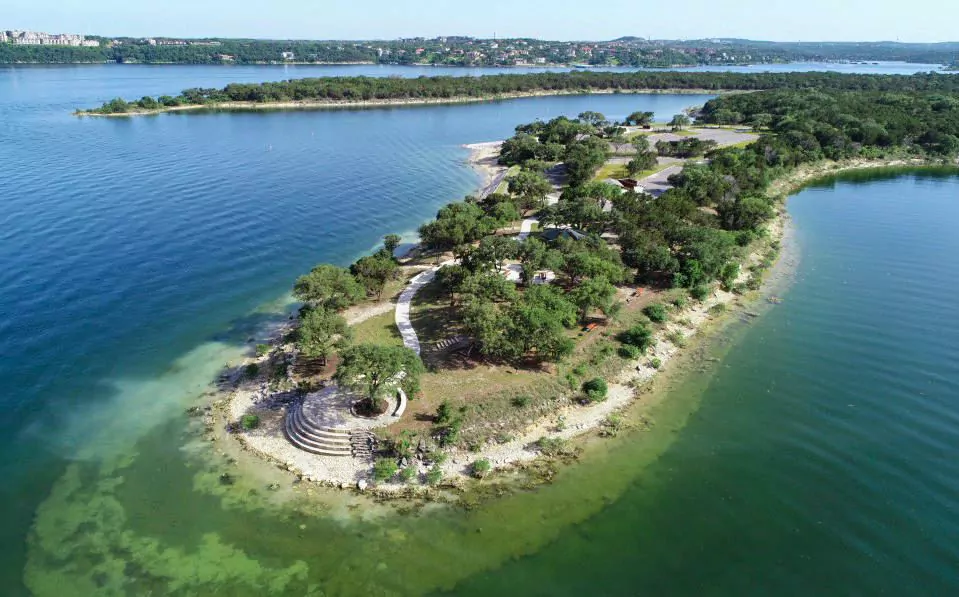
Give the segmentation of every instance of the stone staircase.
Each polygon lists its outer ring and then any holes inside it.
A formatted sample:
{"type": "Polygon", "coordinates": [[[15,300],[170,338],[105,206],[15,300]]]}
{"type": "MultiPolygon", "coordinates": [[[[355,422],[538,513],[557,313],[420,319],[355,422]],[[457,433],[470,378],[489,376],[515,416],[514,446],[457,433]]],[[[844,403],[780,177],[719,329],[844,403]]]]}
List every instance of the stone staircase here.
{"type": "Polygon", "coordinates": [[[438,352],[446,350],[452,347],[459,347],[459,345],[466,345],[469,341],[469,337],[461,335],[455,335],[457,336],[450,337],[437,342],[430,347],[433,352],[438,352]]]}
{"type": "Polygon", "coordinates": [[[353,452],[353,456],[357,458],[372,459],[375,448],[376,440],[375,435],[371,432],[367,430],[355,430],[350,433],[350,441],[353,452]]]}
{"type": "Polygon", "coordinates": [[[327,456],[340,456],[349,457],[353,455],[353,450],[351,442],[351,435],[348,430],[323,427],[312,422],[304,414],[302,408],[302,402],[295,402],[288,410],[285,425],[286,436],[295,446],[310,453],[327,456]]]}

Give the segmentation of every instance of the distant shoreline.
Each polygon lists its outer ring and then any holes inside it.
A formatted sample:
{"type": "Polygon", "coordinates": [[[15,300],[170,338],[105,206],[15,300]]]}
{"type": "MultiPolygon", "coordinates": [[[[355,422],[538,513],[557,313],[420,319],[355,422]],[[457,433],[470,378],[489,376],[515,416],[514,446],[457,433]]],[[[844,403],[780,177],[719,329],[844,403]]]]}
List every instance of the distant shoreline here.
{"type": "Polygon", "coordinates": [[[747,92],[732,90],[683,89],[637,89],[633,90],[613,89],[595,89],[591,90],[546,90],[527,92],[515,92],[481,96],[468,96],[445,98],[416,98],[361,100],[356,101],[344,100],[335,100],[271,102],[224,102],[166,107],[152,110],[137,110],[109,114],[78,110],[73,113],[81,117],[129,117],[154,115],[176,112],[221,111],[236,111],[307,110],[375,108],[404,107],[467,104],[536,97],[602,95],[645,95],[715,95],[747,92]]]}

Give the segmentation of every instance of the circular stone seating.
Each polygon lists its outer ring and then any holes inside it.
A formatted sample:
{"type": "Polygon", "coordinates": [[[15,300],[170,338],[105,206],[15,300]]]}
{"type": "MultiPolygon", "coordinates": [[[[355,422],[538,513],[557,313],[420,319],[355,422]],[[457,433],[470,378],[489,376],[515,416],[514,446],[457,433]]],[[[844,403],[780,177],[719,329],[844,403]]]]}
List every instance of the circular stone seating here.
{"type": "Polygon", "coordinates": [[[362,418],[351,415],[351,407],[357,398],[353,394],[334,385],[296,401],[288,407],[284,428],[287,439],[299,449],[321,456],[372,457],[375,438],[370,429],[387,425],[395,419],[392,413],[394,401],[390,400],[387,412],[377,418],[362,418]]]}

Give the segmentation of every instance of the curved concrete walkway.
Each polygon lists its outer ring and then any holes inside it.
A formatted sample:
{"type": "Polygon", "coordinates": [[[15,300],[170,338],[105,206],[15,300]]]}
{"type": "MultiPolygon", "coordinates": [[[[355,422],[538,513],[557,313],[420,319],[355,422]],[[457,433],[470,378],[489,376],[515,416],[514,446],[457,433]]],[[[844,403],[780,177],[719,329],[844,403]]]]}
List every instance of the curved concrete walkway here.
{"type": "MultiPolygon", "coordinates": [[[[426,285],[433,281],[438,270],[447,265],[455,264],[457,260],[449,260],[418,274],[411,279],[409,284],[400,295],[397,301],[395,312],[395,322],[402,338],[404,346],[414,351],[417,355],[421,355],[421,348],[418,336],[411,322],[411,303],[417,292],[426,285]]],[[[529,237],[533,224],[539,222],[534,217],[522,221],[517,240],[524,241],[529,237]]]]}

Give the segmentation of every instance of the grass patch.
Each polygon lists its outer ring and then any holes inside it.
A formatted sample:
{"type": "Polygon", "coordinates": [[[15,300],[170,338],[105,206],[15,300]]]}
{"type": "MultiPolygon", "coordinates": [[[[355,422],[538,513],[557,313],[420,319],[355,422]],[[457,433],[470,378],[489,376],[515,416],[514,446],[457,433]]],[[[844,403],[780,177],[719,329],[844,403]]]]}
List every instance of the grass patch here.
{"type": "Polygon", "coordinates": [[[396,326],[393,310],[389,312],[373,317],[357,325],[352,328],[355,343],[359,344],[364,343],[372,343],[390,346],[403,346],[402,339],[396,326]]]}

